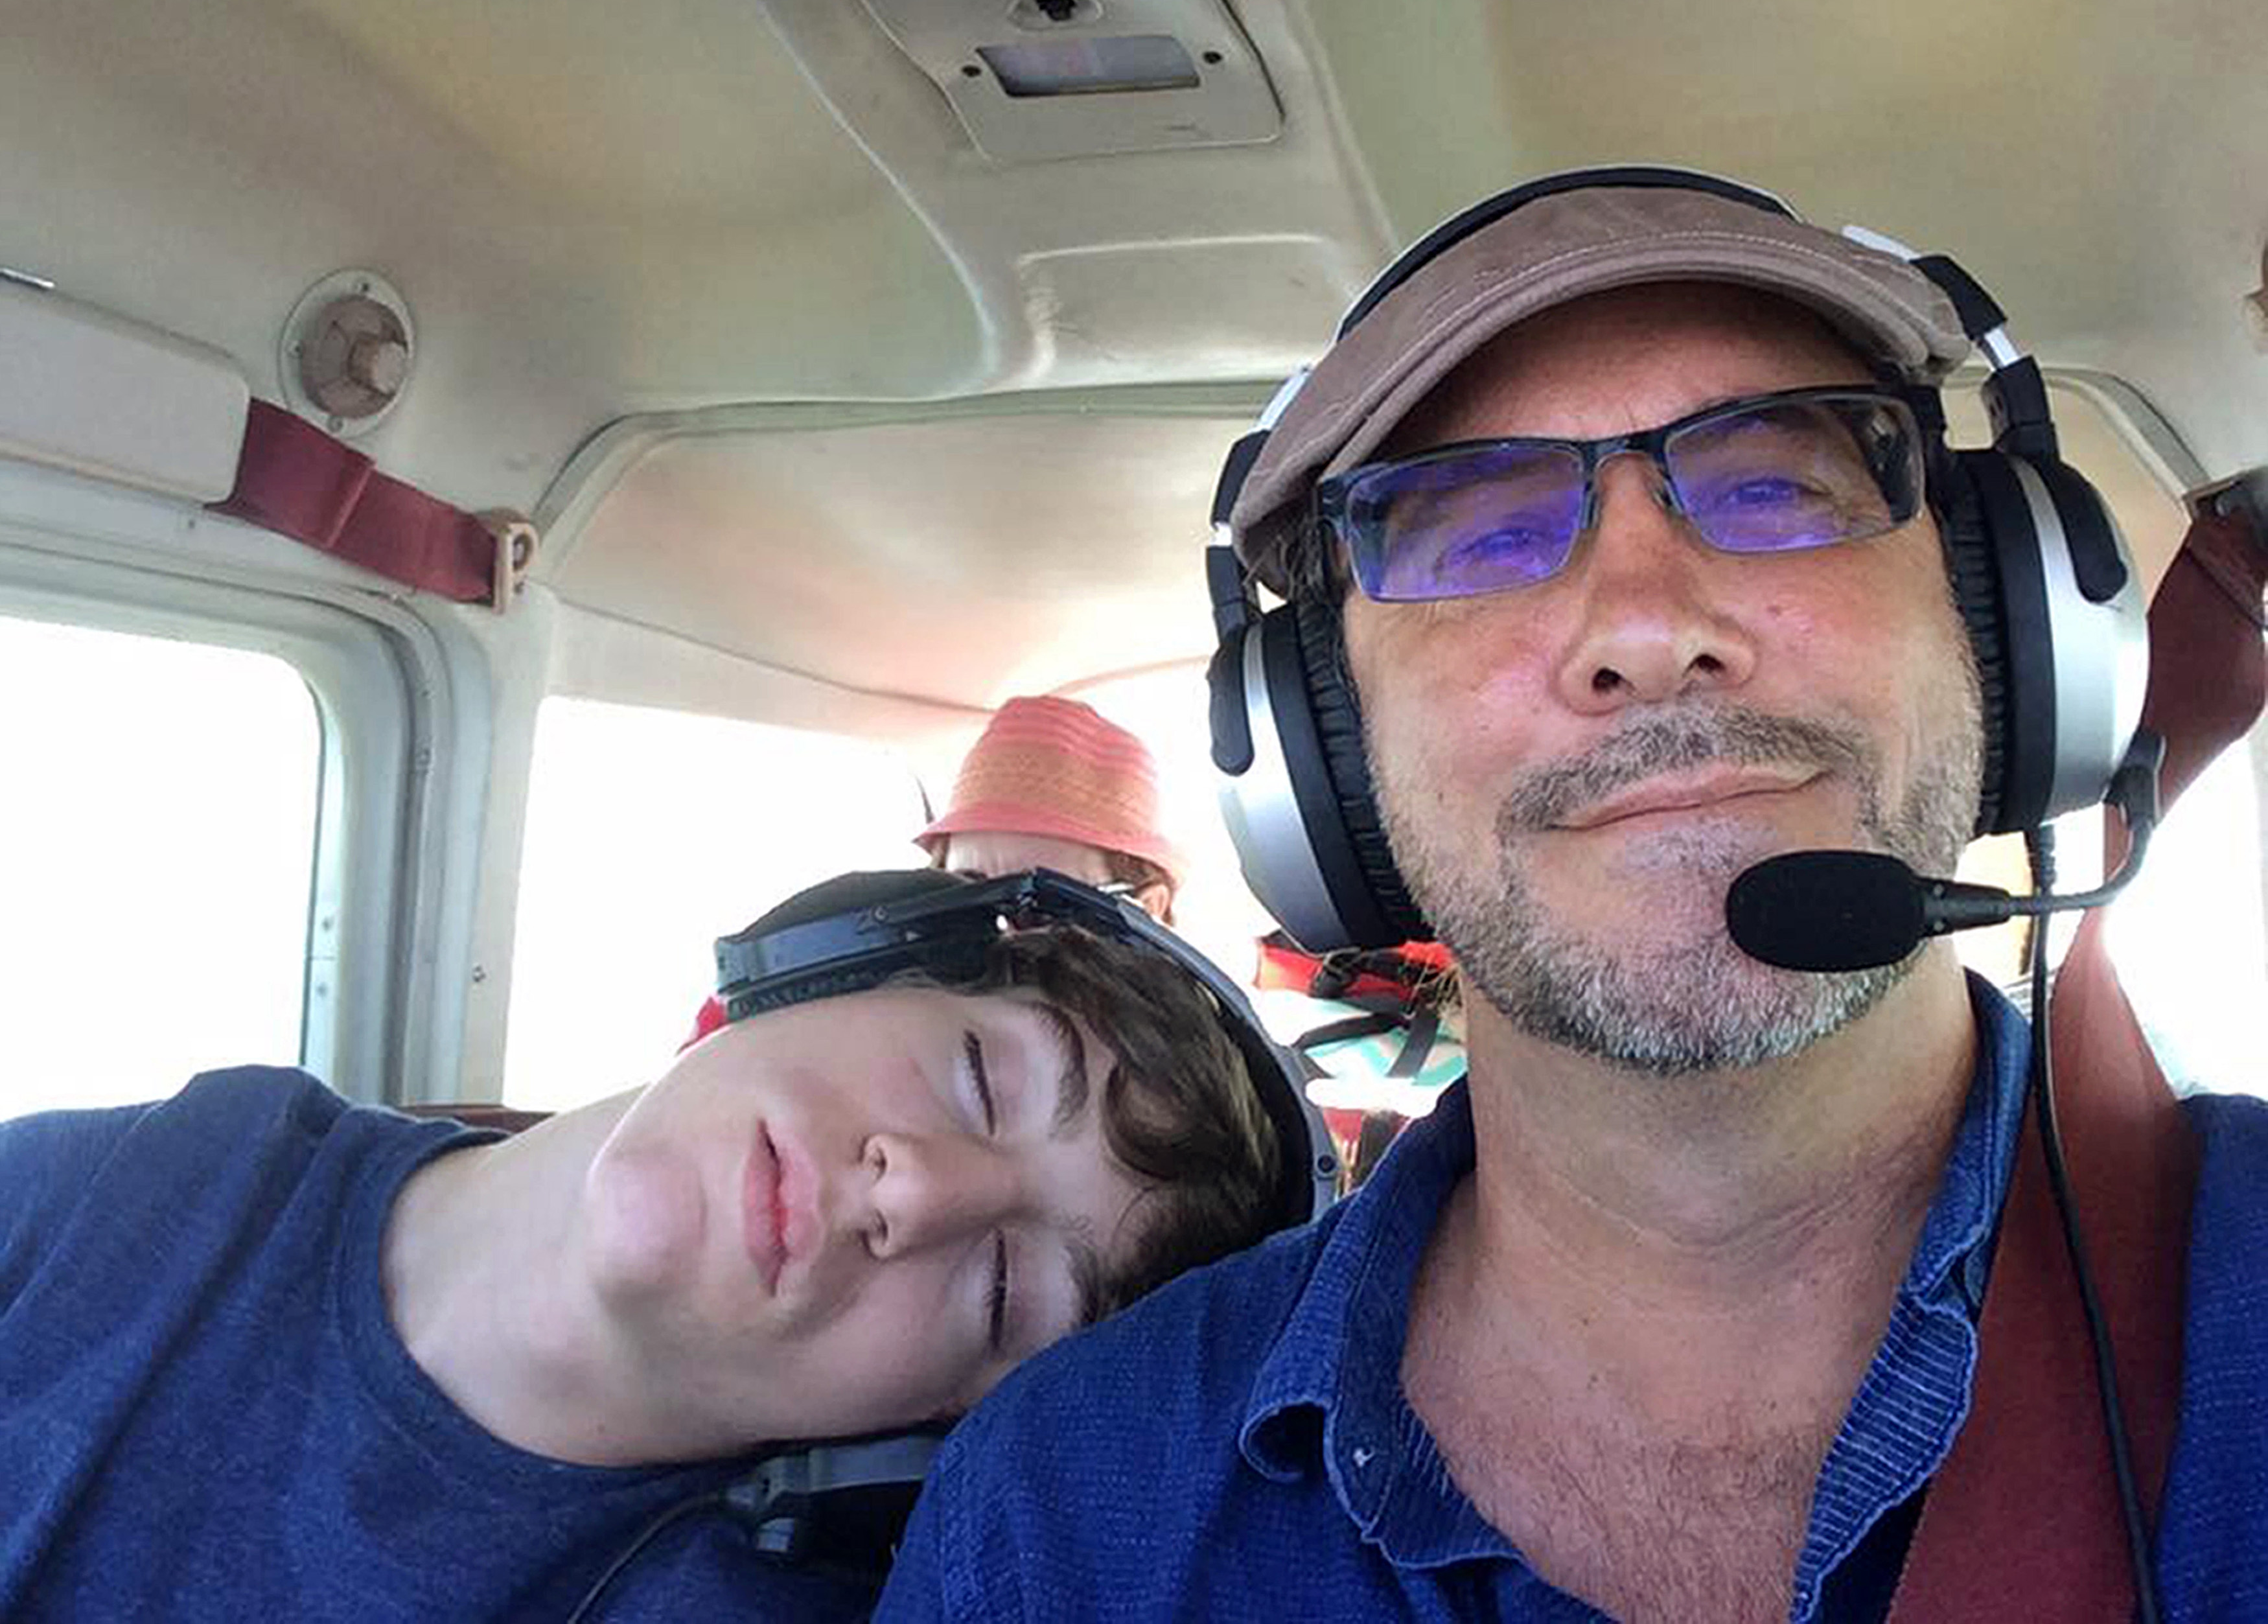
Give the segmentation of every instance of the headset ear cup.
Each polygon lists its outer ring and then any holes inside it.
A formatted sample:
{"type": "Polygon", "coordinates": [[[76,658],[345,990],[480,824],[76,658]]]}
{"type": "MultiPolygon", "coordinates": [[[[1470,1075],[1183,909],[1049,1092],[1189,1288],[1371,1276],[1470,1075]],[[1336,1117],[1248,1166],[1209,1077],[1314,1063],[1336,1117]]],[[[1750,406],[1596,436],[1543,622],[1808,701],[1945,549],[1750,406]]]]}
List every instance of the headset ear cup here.
{"type": "Polygon", "coordinates": [[[2065,535],[2043,534],[2043,524],[2061,524],[2052,513],[2039,519],[2025,483],[2040,484],[2033,465],[1997,449],[1954,454],[1970,510],[1961,527],[1963,547],[1955,556],[1956,582],[1966,573],[1990,583],[1990,598],[1963,608],[1986,686],[1986,788],[1980,797],[1978,834],[2028,830],[2051,816],[2065,722],[2058,711],[2060,643],[2047,553],[2051,542],[2059,556],[2068,550],[2065,535]]]}
{"type": "Polygon", "coordinates": [[[1948,453],[1940,465],[1943,470],[1936,513],[1954,598],[1970,641],[1980,688],[1983,735],[1983,767],[1975,831],[1978,836],[1999,831],[2007,790],[2010,668],[2007,617],[1998,552],[1973,476],[1974,460],[1997,453],[1948,453]]]}
{"type": "Polygon", "coordinates": [[[1302,597],[1291,606],[1307,699],[1329,780],[1330,797],[1352,850],[1361,879],[1389,933],[1384,941],[1354,942],[1357,947],[1383,948],[1432,936],[1431,928],[1410,897],[1394,860],[1381,818],[1372,781],[1359,701],[1347,676],[1339,606],[1302,597]]]}

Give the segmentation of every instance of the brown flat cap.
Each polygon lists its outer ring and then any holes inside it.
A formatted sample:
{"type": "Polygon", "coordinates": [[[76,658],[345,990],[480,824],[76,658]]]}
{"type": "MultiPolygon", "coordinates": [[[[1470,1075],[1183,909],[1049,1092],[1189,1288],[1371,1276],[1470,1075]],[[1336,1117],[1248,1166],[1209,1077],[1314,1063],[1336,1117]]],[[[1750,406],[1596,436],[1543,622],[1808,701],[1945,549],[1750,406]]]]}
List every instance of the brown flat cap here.
{"type": "Polygon", "coordinates": [[[1931,280],[1895,255],[1724,196],[1677,188],[1603,186],[1564,190],[1529,202],[1453,244],[1392,291],[1325,354],[1279,418],[1236,498],[1230,520],[1239,557],[1275,590],[1283,591],[1282,550],[1314,481],[1360,464],[1433,388],[1489,339],[1545,309],[1612,288],[1670,281],[1723,282],[1778,294],[1815,310],[1865,356],[1911,381],[1935,381],[1951,371],[1971,348],[1950,300],[1931,280]]]}

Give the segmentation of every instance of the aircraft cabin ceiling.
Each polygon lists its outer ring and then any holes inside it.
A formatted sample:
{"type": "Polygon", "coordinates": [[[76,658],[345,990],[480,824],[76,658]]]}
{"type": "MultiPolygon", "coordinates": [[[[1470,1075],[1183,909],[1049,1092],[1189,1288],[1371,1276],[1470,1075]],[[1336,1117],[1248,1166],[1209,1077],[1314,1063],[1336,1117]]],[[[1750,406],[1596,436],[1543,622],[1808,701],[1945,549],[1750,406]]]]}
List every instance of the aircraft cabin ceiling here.
{"type": "Polygon", "coordinates": [[[1677,161],[1764,184],[1829,225],[1852,219],[1961,258],[2009,307],[2017,336],[2052,365],[2113,373],[2162,413],[2208,475],[2268,461],[2268,347],[2257,307],[2268,210],[2268,83],[2246,0],[1918,0],[1896,7],[1762,0],[1681,7],[1650,0],[1071,0],[1067,38],[1154,25],[1204,63],[1197,111],[1152,116],[1129,95],[1010,99],[974,48],[1048,39],[1042,0],[687,0],[636,10],[593,0],[0,0],[0,261],[81,299],[226,351],[261,396],[281,399],[282,329],[303,292],[337,269],[379,271],[415,314],[416,358],[399,408],[359,443],[387,469],[464,506],[534,510],[549,527],[540,576],[578,607],[842,683],[961,704],[1204,652],[1196,555],[1217,454],[1277,379],[1322,347],[1338,313],[1395,247],[1472,198],[1546,169],[1616,161],[1677,161]],[[956,607],[1012,599],[989,629],[932,636],[904,593],[956,607]]]}

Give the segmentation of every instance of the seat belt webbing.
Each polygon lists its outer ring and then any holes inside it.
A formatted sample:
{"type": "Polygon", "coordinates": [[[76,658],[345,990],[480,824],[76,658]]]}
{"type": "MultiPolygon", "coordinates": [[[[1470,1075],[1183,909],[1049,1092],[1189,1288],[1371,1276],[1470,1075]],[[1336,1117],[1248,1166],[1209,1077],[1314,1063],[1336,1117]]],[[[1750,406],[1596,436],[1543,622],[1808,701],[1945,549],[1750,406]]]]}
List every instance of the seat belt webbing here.
{"type": "Polygon", "coordinates": [[[470,514],[377,470],[371,458],[286,410],[256,399],[251,402],[234,490],[212,510],[270,529],[409,586],[463,602],[505,606],[532,559],[535,544],[534,528],[515,514],[470,514]]]}
{"type": "MultiPolygon", "coordinates": [[[[2127,1624],[2135,1606],[2122,1520],[2110,1467],[2088,1337],[2046,1176],[2036,1122],[2028,1111],[1980,1324],[1981,1346],[1970,1415],[1929,1491],[1890,1614],[1891,1624],[2021,1619],[2037,1624],[2127,1624]]],[[[2117,983],[2099,910],[2087,917],[2054,984],[2051,1035],[2058,1107],[2075,1203],[2111,1334],[2138,1484],[2154,1525],[2178,1419],[2189,1223],[2197,1175],[2197,1144],[2117,983]]],[[[2198,517],[2154,599],[2149,619],[2152,672],[2141,723],[2168,741],[2160,801],[2167,808],[2210,759],[2250,728],[2268,687],[2259,624],[2268,541],[2235,519],[2198,517]]],[[[2124,831],[2108,821],[2106,873],[2123,853],[2124,831]]]]}

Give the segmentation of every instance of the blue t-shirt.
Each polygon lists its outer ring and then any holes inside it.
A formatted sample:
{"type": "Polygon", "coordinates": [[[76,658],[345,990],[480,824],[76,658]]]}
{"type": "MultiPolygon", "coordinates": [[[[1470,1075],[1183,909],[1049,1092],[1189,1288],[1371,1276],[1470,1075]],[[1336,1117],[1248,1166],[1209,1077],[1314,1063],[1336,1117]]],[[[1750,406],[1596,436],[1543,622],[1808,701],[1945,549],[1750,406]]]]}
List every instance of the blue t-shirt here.
{"type": "MultiPolygon", "coordinates": [[[[405,1178],[429,1157],[490,1136],[347,1103],[299,1073],[252,1068],[201,1075],[173,1099],[152,1105],[40,1115],[0,1125],[0,1619],[14,1621],[561,1620],[656,1514],[731,1479],[733,1466],[608,1470],[556,1462],[499,1442],[455,1406],[409,1358],[386,1311],[379,1266],[384,1222],[405,1178]]],[[[733,1524],[706,1514],[671,1524],[610,1586],[595,1618],[861,1618],[872,1597],[842,1583],[764,1564],[733,1524]]]]}
{"type": "MultiPolygon", "coordinates": [[[[1460,1490],[1399,1379],[1412,1285],[1444,1201],[1475,1163],[1469,1098],[1461,1083],[1432,1115],[1406,1132],[1365,1187],[1314,1224],[1175,1282],[1140,1305],[1028,1362],[961,1426],[932,1473],[877,1615],[882,1620],[1198,1619],[1597,1620],[1599,1613],[1540,1578],[1460,1490]]],[[[1793,1578],[1793,1621],[1878,1617],[1896,1581],[1919,1492],[1945,1458],[1967,1413],[1977,1350],[1976,1324],[2021,1120],[2029,1033],[2021,1016],[1985,983],[1971,979],[1980,1053],[1965,1112],[1885,1334],[1822,1468],[1793,1578]]],[[[2160,1574],[2170,1620],[2268,1619],[2268,1108],[2257,1100],[2197,1099],[2185,1104],[2204,1153],[2193,1222],[2181,1429],[2161,1511],[2160,1574]]]]}

